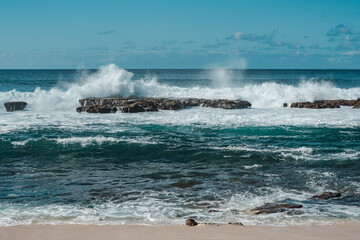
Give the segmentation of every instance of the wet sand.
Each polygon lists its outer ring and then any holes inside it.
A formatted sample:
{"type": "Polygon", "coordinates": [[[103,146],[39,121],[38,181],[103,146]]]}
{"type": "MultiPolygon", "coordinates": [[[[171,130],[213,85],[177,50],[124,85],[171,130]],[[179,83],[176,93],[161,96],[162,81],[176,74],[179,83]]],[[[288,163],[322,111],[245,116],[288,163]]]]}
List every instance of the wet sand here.
{"type": "Polygon", "coordinates": [[[250,239],[288,240],[307,239],[360,239],[360,222],[347,223],[331,225],[290,226],[239,226],[235,225],[205,226],[190,227],[184,226],[153,226],[131,225],[120,225],[116,226],[112,225],[32,225],[22,226],[0,227],[0,240],[6,240],[82,240],[113,240],[124,239],[129,240],[133,239],[140,240],[179,240],[189,239],[193,240],[204,239],[208,240],[217,239],[250,239]]]}

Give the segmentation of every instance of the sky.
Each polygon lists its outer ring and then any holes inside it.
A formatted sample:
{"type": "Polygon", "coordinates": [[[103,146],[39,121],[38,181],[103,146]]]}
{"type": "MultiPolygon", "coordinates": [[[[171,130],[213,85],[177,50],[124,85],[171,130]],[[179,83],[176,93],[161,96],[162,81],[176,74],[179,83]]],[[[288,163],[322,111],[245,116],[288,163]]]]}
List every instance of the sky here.
{"type": "Polygon", "coordinates": [[[87,0],[0,0],[0,69],[66,69],[95,68],[112,63],[127,69],[215,68],[282,69],[360,69],[360,0],[303,0],[299,1],[265,0],[222,0],[214,1],[197,0],[187,1],[159,0],[139,1],[103,0],[99,1],[87,0]]]}

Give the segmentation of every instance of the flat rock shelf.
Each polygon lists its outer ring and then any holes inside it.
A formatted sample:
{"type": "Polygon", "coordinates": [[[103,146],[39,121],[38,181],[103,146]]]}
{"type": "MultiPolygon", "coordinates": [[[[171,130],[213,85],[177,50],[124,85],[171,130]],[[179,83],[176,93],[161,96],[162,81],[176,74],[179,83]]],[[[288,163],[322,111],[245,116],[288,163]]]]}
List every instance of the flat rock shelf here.
{"type": "Polygon", "coordinates": [[[358,100],[346,100],[342,99],[338,100],[319,100],[312,102],[299,102],[293,103],[291,104],[291,108],[310,108],[314,109],[331,108],[340,108],[340,106],[353,106],[353,108],[360,108],[360,98],[356,99],[358,100]]]}
{"type": "Polygon", "coordinates": [[[126,113],[148,112],[162,110],[180,110],[189,107],[209,107],[213,108],[234,109],[240,109],[247,108],[251,107],[251,103],[247,101],[241,100],[235,100],[217,99],[213,100],[207,99],[185,99],[179,100],[163,98],[87,98],[79,100],[81,106],[75,109],[77,112],[98,113],[114,113],[120,111],[126,113]]]}

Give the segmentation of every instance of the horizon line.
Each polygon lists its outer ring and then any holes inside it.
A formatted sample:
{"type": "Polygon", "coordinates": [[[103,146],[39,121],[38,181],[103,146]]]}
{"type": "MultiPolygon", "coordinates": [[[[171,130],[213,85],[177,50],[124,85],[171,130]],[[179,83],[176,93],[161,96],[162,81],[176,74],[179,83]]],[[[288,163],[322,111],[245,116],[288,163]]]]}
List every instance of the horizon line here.
{"type": "MultiPolygon", "coordinates": [[[[227,70],[239,70],[243,71],[252,70],[334,70],[332,71],[341,70],[360,70],[360,68],[250,68],[246,69],[234,68],[123,68],[121,69],[128,70],[216,70],[220,69],[227,70]]],[[[0,68],[0,71],[6,71],[11,70],[18,71],[25,70],[23,71],[30,70],[82,70],[98,70],[101,68],[6,68],[8,69],[4,68],[5,69],[0,68]]]]}

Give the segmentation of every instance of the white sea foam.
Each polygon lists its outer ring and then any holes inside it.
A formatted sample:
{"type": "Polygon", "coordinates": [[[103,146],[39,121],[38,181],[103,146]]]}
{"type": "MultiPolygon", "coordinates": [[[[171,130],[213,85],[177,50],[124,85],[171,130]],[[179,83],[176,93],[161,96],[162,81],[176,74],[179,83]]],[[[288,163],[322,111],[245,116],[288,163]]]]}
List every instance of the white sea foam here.
{"type": "Polygon", "coordinates": [[[19,146],[23,146],[27,144],[30,140],[26,140],[22,141],[15,141],[11,142],[12,145],[19,146]]]}
{"type": "MultiPolygon", "coordinates": [[[[155,123],[160,126],[186,126],[200,128],[233,128],[259,126],[274,126],[285,127],[289,126],[322,127],[351,128],[360,126],[360,111],[347,107],[343,107],[339,109],[293,109],[289,108],[267,109],[251,109],[229,110],[198,107],[179,111],[166,111],[132,114],[124,114],[120,113],[104,115],[90,114],[79,114],[73,110],[71,111],[22,111],[10,113],[4,112],[0,113],[0,134],[31,131],[50,127],[53,130],[77,132],[88,131],[93,133],[93,136],[99,135],[99,131],[107,133],[119,133],[129,131],[142,131],[140,126],[147,125],[151,125],[155,123]]],[[[297,129],[298,134],[302,134],[305,130],[297,129]]],[[[244,136],[250,138],[256,136],[244,136]]]]}
{"type": "Polygon", "coordinates": [[[236,146],[218,147],[214,147],[214,149],[223,150],[239,151],[254,152],[263,152],[282,153],[286,152],[297,153],[312,153],[313,149],[311,148],[306,147],[294,148],[283,148],[275,146],[266,146],[266,148],[262,148],[259,146],[254,145],[252,146],[236,146]]]}
{"type": "Polygon", "coordinates": [[[60,138],[56,139],[56,142],[59,143],[66,145],[68,144],[79,143],[83,146],[85,146],[96,143],[97,144],[102,144],[106,142],[119,142],[119,139],[118,139],[111,137],[98,136],[94,137],[78,137],[64,138],[60,138]]]}
{"type": "Polygon", "coordinates": [[[253,165],[245,165],[244,167],[245,169],[249,169],[258,168],[262,166],[263,165],[255,164],[253,165]]]}
{"type": "Polygon", "coordinates": [[[316,81],[313,79],[302,80],[297,86],[289,85],[272,82],[267,82],[259,84],[248,83],[243,79],[234,85],[230,82],[231,74],[228,70],[220,69],[212,71],[209,77],[214,84],[210,87],[185,87],[171,86],[164,84],[160,84],[155,77],[147,77],[143,79],[133,80],[133,74],[112,64],[101,67],[96,73],[90,74],[84,74],[79,78],[77,82],[68,84],[64,87],[55,87],[49,90],[44,90],[37,87],[34,92],[20,92],[15,89],[8,92],[0,92],[0,102],[20,100],[28,102],[28,108],[32,110],[73,110],[78,104],[78,99],[88,97],[103,97],[120,96],[127,97],[131,96],[146,97],[192,98],[223,99],[242,99],[250,101],[254,108],[280,108],[284,102],[290,103],[300,101],[311,101],[319,99],[355,99],[359,97],[360,88],[355,88],[345,89],[337,87],[330,83],[325,81],[316,81]]]}
{"type": "Polygon", "coordinates": [[[8,101],[21,100],[28,102],[28,108],[38,110],[57,110],[72,109],[78,105],[78,100],[81,98],[93,96],[100,97],[114,96],[120,93],[126,95],[131,95],[136,94],[137,88],[131,80],[133,74],[125,70],[119,68],[112,64],[99,68],[99,71],[90,75],[84,75],[75,83],[69,84],[63,89],[59,87],[55,87],[48,91],[36,88],[34,92],[20,92],[14,89],[14,90],[7,92],[0,92],[0,101],[4,102],[8,101]]]}
{"type": "Polygon", "coordinates": [[[43,138],[45,137],[34,139],[29,139],[22,141],[12,141],[11,144],[15,146],[24,146],[28,144],[30,142],[34,142],[42,140],[54,141],[59,144],[67,145],[72,144],[79,144],[84,147],[86,146],[93,145],[101,145],[107,143],[117,143],[121,142],[139,144],[145,145],[152,144],[159,144],[160,142],[155,141],[148,137],[137,137],[133,138],[125,137],[119,138],[111,137],[99,136],[95,136],[93,137],[80,137],[58,138],[54,139],[50,138],[43,138]]]}
{"type": "MultiPolygon", "coordinates": [[[[280,201],[289,200],[300,204],[304,201],[308,201],[312,194],[294,190],[290,191],[282,188],[262,187],[257,189],[253,193],[247,192],[240,194],[235,194],[227,200],[221,203],[220,207],[216,209],[219,212],[214,212],[204,211],[204,207],[199,207],[189,208],[181,206],[182,202],[175,202],[182,200],[175,194],[165,190],[161,191],[139,192],[132,195],[134,199],[118,203],[108,201],[87,206],[72,204],[51,204],[43,206],[38,206],[29,204],[5,203],[0,203],[0,226],[24,225],[33,224],[96,224],[100,225],[123,224],[174,224],[178,225],[183,224],[184,218],[191,216],[195,216],[203,222],[214,222],[219,223],[236,222],[240,221],[247,225],[294,225],[314,223],[325,224],[342,220],[331,216],[347,216],[354,219],[359,219],[360,213],[358,206],[349,206],[341,204],[331,203],[325,206],[322,204],[307,204],[301,209],[302,215],[288,215],[283,213],[279,213],[266,215],[255,215],[249,214],[248,210],[269,203],[280,201]],[[160,197],[164,195],[172,199],[172,202],[165,201],[160,197]]],[[[208,201],[202,201],[205,205],[208,201]]],[[[194,204],[191,201],[187,204],[194,204]]]]}
{"type": "Polygon", "coordinates": [[[111,137],[97,136],[95,137],[80,137],[60,138],[56,139],[57,144],[58,143],[65,144],[63,145],[78,143],[82,145],[80,146],[86,146],[96,144],[96,145],[100,145],[104,143],[113,143],[124,142],[142,144],[157,144],[157,142],[149,140],[151,138],[137,137],[135,139],[127,138],[117,138],[111,137]]]}

